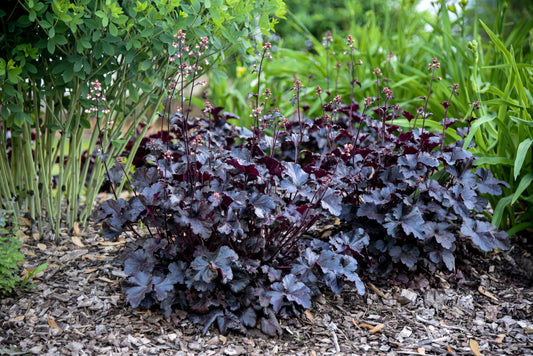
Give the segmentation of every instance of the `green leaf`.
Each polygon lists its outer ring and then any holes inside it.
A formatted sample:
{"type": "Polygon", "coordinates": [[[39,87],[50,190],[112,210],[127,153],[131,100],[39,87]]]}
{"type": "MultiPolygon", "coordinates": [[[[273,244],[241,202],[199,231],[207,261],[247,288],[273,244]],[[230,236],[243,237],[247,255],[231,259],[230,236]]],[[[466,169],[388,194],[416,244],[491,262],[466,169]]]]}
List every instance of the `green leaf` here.
{"type": "Polygon", "coordinates": [[[112,141],[112,145],[118,148],[119,147],[120,147],[126,143],[127,141],[127,139],[113,139],[112,141]]]}
{"type": "Polygon", "coordinates": [[[511,236],[512,236],[521,231],[526,229],[530,229],[533,228],[533,222],[524,222],[513,226],[511,229],[507,230],[508,235],[511,236]]]}
{"type": "Polygon", "coordinates": [[[50,38],[47,42],[47,49],[50,54],[54,54],[55,50],[55,43],[53,39],[54,38],[50,38]]]}
{"type": "Polygon", "coordinates": [[[22,69],[18,68],[20,70],[9,70],[8,73],[8,81],[13,84],[17,84],[20,80],[22,80],[19,75],[22,69]]]}
{"type": "Polygon", "coordinates": [[[47,29],[53,26],[52,25],[52,24],[46,20],[41,20],[40,22],[39,20],[39,24],[43,29],[47,29]]]}
{"type": "Polygon", "coordinates": [[[69,14],[65,13],[60,15],[60,19],[67,24],[71,22],[73,18],[69,14]]]}
{"type": "Polygon", "coordinates": [[[125,63],[130,64],[131,64],[133,60],[135,57],[135,52],[132,50],[128,50],[128,51],[125,56],[125,63]]]}
{"type": "Polygon", "coordinates": [[[481,158],[474,160],[473,164],[477,166],[488,165],[499,165],[510,166],[510,167],[514,166],[514,162],[511,159],[503,157],[481,157],[481,158]]]}
{"type": "Polygon", "coordinates": [[[194,11],[192,7],[188,5],[182,4],[181,7],[184,13],[188,15],[194,15],[194,11]]]}
{"type": "Polygon", "coordinates": [[[151,85],[141,81],[135,81],[134,84],[144,92],[147,93],[152,92],[153,89],[151,85]]]}
{"type": "Polygon", "coordinates": [[[22,112],[17,112],[15,113],[14,114],[14,122],[16,126],[21,127],[22,127],[25,122],[30,123],[31,125],[32,121],[31,118],[26,113],[22,112]]]}
{"type": "Polygon", "coordinates": [[[93,42],[97,42],[101,37],[101,31],[99,30],[95,30],[92,35],[92,40],[93,42]]]}
{"type": "Polygon", "coordinates": [[[528,188],[533,180],[533,173],[529,173],[523,177],[522,178],[512,198],[511,204],[514,204],[518,199],[524,191],[524,190],[528,188]]]}
{"type": "Polygon", "coordinates": [[[517,150],[514,166],[514,179],[516,180],[520,172],[525,159],[530,147],[533,142],[533,140],[529,138],[520,143],[517,150]]]}
{"type": "Polygon", "coordinates": [[[80,119],[80,126],[84,129],[91,129],[91,124],[87,117],[83,116],[80,119]]]}
{"type": "Polygon", "coordinates": [[[118,36],[119,32],[118,33],[118,28],[112,23],[110,23],[109,26],[109,30],[111,35],[114,36],[118,36]]]}
{"type": "Polygon", "coordinates": [[[478,130],[481,125],[487,123],[487,122],[491,122],[497,118],[494,116],[483,116],[474,122],[471,127],[470,132],[464,140],[463,149],[467,149],[474,136],[478,130]]]}
{"type": "Polygon", "coordinates": [[[106,54],[110,56],[113,56],[115,53],[115,47],[107,42],[104,41],[100,43],[102,43],[103,51],[106,54]]]}
{"type": "MultiPolygon", "coordinates": [[[[35,268],[33,271],[28,272],[28,274],[21,282],[21,288],[24,288],[27,284],[34,276],[43,271],[47,268],[48,264],[49,263],[44,263],[35,268]]],[[[35,285],[28,285],[29,288],[31,288],[35,285]]]]}
{"type": "Polygon", "coordinates": [[[51,71],[53,75],[56,75],[62,73],[67,69],[68,63],[64,61],[58,62],[60,61],[56,61],[52,66],[51,65],[52,69],[51,71]]]}
{"type": "Polygon", "coordinates": [[[74,67],[70,66],[65,69],[65,70],[62,74],[63,79],[65,82],[66,83],[70,82],[72,80],[74,73],[73,68],[74,67]]]}
{"type": "Polygon", "coordinates": [[[101,41],[97,43],[96,44],[93,49],[93,53],[94,57],[99,58],[102,56],[103,52],[103,46],[101,41]]]}
{"type": "Polygon", "coordinates": [[[143,71],[145,71],[149,69],[152,65],[152,61],[150,59],[146,59],[148,60],[143,61],[140,66],[140,69],[143,71]]]}
{"type": "Polygon", "coordinates": [[[82,38],[80,41],[80,42],[84,49],[88,49],[92,48],[92,46],[90,40],[87,38],[82,38]]]}
{"type": "Polygon", "coordinates": [[[107,16],[105,12],[101,10],[97,10],[95,13],[95,15],[100,18],[101,18],[103,27],[107,27],[108,21],[108,20],[107,16]]]}
{"type": "Polygon", "coordinates": [[[521,118],[513,116],[510,116],[510,119],[515,122],[519,124],[522,124],[531,127],[533,127],[533,121],[521,119],[521,118]]]}
{"type": "Polygon", "coordinates": [[[127,87],[128,85],[128,92],[131,99],[134,103],[138,102],[139,98],[139,93],[137,89],[138,88],[135,88],[131,82],[128,82],[127,87]]]}
{"type": "Polygon", "coordinates": [[[500,226],[504,213],[504,211],[506,208],[511,202],[514,196],[510,195],[500,199],[499,200],[494,211],[494,213],[492,219],[492,223],[496,226],[500,226]]]}
{"type": "Polygon", "coordinates": [[[28,17],[29,21],[34,22],[36,19],[37,15],[34,9],[32,9],[29,11],[29,15],[28,17]]]}
{"type": "Polygon", "coordinates": [[[54,40],[55,40],[56,44],[61,45],[66,45],[68,42],[65,36],[63,35],[60,35],[56,36],[54,40]]]}
{"type": "Polygon", "coordinates": [[[198,0],[194,0],[192,3],[192,8],[193,6],[194,11],[196,14],[199,13],[201,9],[201,5],[199,1],[198,0]]]}

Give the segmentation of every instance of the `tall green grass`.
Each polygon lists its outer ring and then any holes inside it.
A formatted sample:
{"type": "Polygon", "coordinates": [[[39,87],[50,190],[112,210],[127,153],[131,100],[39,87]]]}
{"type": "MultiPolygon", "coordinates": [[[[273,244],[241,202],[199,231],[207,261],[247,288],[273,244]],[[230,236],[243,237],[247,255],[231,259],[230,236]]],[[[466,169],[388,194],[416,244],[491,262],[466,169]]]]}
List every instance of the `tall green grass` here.
{"type": "Polygon", "coordinates": [[[498,1],[496,12],[481,14],[472,9],[452,22],[450,12],[442,0],[437,17],[432,24],[435,36],[430,48],[435,52],[444,67],[449,69],[448,76],[453,80],[459,83],[462,89],[458,102],[461,108],[457,115],[465,121],[471,114],[468,110],[470,103],[478,101],[480,105],[474,114],[477,120],[473,122],[469,135],[465,138],[465,147],[471,142],[475,143],[474,152],[479,158],[474,163],[479,166],[488,166],[496,177],[508,183],[509,187],[503,189],[503,195],[488,197],[493,211],[492,222],[512,235],[526,229],[533,229],[533,163],[532,156],[533,122],[531,118],[533,100],[531,93],[533,82],[533,56],[531,52],[533,21],[530,15],[516,21],[515,14],[506,14],[507,5],[506,1],[498,1]]]}

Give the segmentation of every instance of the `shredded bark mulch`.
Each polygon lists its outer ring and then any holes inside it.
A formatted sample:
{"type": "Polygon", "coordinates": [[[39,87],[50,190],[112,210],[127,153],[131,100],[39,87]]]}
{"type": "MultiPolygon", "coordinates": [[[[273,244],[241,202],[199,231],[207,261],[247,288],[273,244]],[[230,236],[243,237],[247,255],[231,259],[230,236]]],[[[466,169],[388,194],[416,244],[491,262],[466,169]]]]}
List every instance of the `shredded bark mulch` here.
{"type": "Polygon", "coordinates": [[[126,302],[119,283],[125,276],[115,259],[126,241],[107,242],[90,228],[86,231],[61,232],[59,240],[51,240],[33,235],[25,237],[23,249],[27,259],[24,268],[29,269],[48,261],[49,267],[34,279],[35,287],[0,300],[0,354],[77,355],[286,355],[533,355],[533,261],[530,251],[520,243],[528,243],[527,238],[515,242],[511,251],[472,256],[468,263],[455,273],[436,273],[437,286],[414,290],[386,283],[368,283],[366,296],[359,296],[354,287],[348,284],[341,295],[324,294],[314,300],[312,308],[303,312],[298,318],[280,321],[284,334],[278,338],[269,338],[254,329],[246,335],[236,334],[222,335],[213,327],[202,337],[200,325],[191,324],[184,312],[177,311],[167,320],[161,313],[132,309],[126,302]]]}

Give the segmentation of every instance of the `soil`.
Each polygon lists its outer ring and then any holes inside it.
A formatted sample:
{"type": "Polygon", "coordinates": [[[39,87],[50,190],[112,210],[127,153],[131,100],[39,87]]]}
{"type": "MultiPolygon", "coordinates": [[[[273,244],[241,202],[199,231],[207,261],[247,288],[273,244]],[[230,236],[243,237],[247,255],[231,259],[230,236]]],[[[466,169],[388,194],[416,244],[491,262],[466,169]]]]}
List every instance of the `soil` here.
{"type": "Polygon", "coordinates": [[[35,287],[0,300],[0,354],[81,355],[302,355],[533,355],[533,264],[531,238],[514,238],[511,251],[470,255],[454,273],[435,272],[431,279],[437,282],[420,289],[411,289],[386,281],[367,283],[367,294],[358,296],[354,286],[347,284],[340,295],[324,294],[315,299],[311,308],[302,312],[298,317],[280,321],[284,334],[277,338],[270,338],[253,329],[246,335],[236,334],[222,335],[213,327],[202,337],[200,325],[192,324],[181,310],[166,319],[161,313],[133,309],[126,302],[119,283],[125,276],[115,258],[127,240],[106,243],[91,227],[86,231],[61,232],[59,239],[54,240],[33,234],[24,237],[23,251],[28,259],[23,268],[29,269],[47,261],[50,265],[34,279],[35,287]]]}

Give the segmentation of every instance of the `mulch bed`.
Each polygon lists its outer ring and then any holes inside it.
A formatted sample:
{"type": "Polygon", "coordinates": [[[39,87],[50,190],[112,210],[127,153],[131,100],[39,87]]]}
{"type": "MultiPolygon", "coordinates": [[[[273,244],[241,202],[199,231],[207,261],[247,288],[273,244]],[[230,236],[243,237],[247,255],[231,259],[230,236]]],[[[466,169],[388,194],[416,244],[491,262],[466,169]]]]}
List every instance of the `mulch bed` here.
{"type": "Polygon", "coordinates": [[[511,251],[475,256],[456,274],[437,273],[434,278],[441,282],[435,287],[413,290],[385,283],[367,284],[367,295],[360,297],[352,285],[347,284],[341,295],[326,294],[314,299],[312,308],[289,320],[279,320],[284,334],[278,338],[269,338],[254,329],[246,335],[236,334],[222,335],[213,327],[202,337],[200,325],[191,324],[184,312],[177,311],[168,320],[158,312],[133,309],[126,303],[119,283],[125,276],[115,259],[126,241],[106,242],[90,227],[88,231],[62,232],[56,241],[30,234],[25,238],[23,250],[28,260],[23,268],[31,268],[48,261],[49,267],[34,279],[36,287],[27,291],[21,291],[0,301],[0,354],[79,355],[307,355],[513,355],[533,355],[533,288],[532,283],[533,263],[531,253],[517,242],[511,251]]]}

